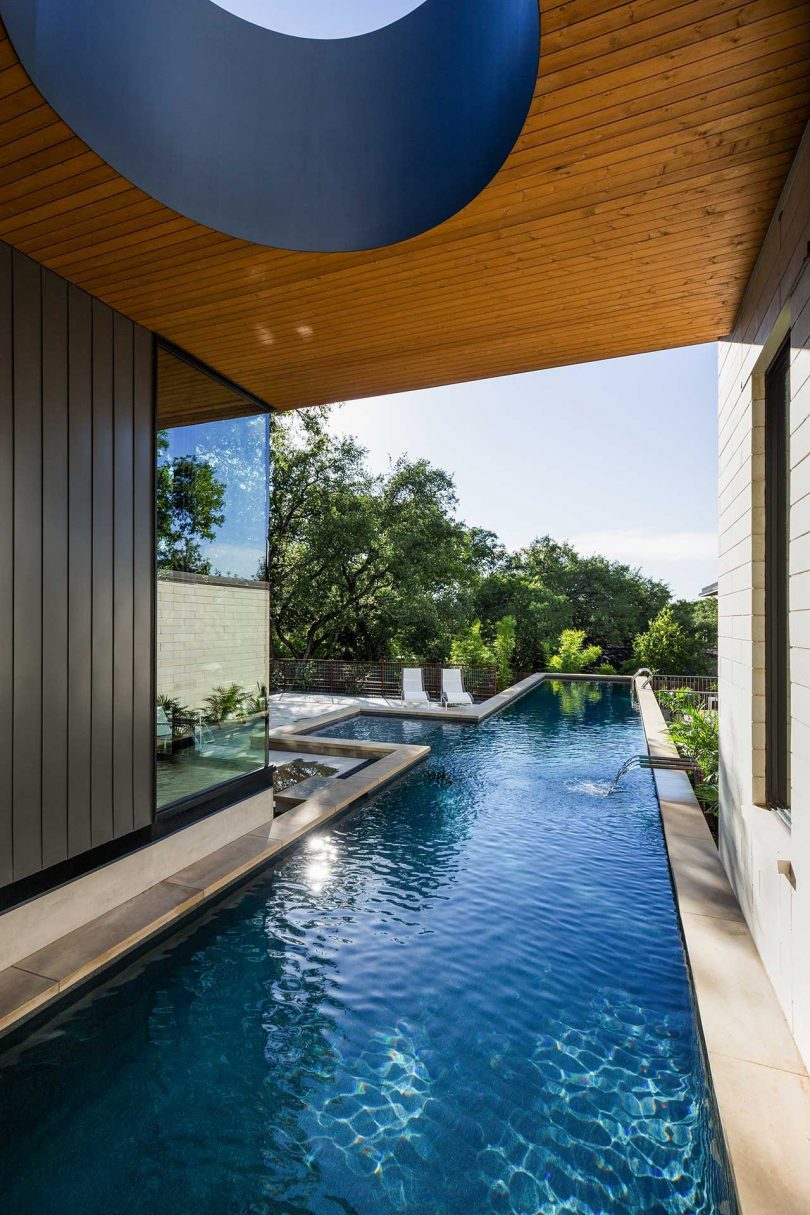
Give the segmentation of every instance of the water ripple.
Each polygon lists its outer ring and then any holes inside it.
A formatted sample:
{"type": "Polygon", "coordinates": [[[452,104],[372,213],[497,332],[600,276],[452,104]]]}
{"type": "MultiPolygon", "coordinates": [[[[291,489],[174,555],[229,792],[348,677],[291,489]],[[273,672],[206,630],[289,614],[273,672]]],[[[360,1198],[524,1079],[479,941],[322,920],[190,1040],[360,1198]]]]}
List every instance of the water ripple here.
{"type": "Polygon", "coordinates": [[[39,1030],[0,1060],[0,1174],[4,1180],[4,1210],[20,1215],[103,1211],[108,1215],[561,1215],[719,1215],[731,1209],[705,1082],[650,773],[633,772],[613,797],[601,795],[621,762],[640,748],[639,724],[624,689],[562,684],[544,688],[481,728],[364,718],[334,733],[431,743],[432,758],[411,777],[307,844],[39,1030]]]}

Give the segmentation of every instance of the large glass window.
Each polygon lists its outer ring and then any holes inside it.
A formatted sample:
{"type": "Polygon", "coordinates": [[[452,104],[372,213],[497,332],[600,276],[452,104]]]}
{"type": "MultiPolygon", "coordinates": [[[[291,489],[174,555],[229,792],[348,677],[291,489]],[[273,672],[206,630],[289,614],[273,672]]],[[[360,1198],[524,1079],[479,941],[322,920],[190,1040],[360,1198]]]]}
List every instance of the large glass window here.
{"type": "Polygon", "coordinates": [[[765,632],[766,654],[766,793],[768,805],[789,817],[790,787],[791,724],[789,606],[790,480],[789,378],[790,344],[788,339],[767,371],[765,385],[766,410],[765,423],[765,632]]]}
{"type": "Polygon", "coordinates": [[[157,509],[157,585],[156,608],[157,663],[156,748],[158,811],[240,793],[267,781],[267,696],[269,661],[269,595],[267,577],[269,426],[267,413],[245,412],[254,406],[227,387],[162,348],[158,362],[157,509]]]}

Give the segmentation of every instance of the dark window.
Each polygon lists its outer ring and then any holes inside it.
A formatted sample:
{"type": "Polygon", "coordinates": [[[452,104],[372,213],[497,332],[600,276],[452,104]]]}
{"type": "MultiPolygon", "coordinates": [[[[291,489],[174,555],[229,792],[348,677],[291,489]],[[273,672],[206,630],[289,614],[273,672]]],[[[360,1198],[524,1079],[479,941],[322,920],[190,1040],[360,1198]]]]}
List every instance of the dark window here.
{"type": "Polygon", "coordinates": [[[790,652],[789,629],[789,513],[790,493],[789,368],[790,342],[789,336],[766,373],[765,386],[765,544],[766,739],[766,797],[770,807],[787,812],[790,805],[790,652]]]}

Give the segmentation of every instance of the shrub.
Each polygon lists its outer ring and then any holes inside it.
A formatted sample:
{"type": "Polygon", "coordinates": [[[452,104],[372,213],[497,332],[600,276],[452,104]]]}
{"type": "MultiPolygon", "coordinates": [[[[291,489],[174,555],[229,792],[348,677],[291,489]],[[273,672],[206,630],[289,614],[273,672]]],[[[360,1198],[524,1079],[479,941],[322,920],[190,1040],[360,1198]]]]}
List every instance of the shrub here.
{"type": "Polygon", "coordinates": [[[481,634],[481,621],[475,621],[469,628],[461,633],[453,640],[450,655],[450,665],[457,667],[471,667],[487,665],[493,663],[493,652],[484,640],[481,634]]]}
{"type": "Polygon", "coordinates": [[[674,692],[663,692],[659,694],[660,704],[668,711],[670,734],[680,753],[695,760],[701,769],[700,778],[694,781],[696,794],[704,808],[716,813],[718,801],[719,757],[719,725],[717,712],[703,708],[694,692],[686,687],[674,692]]]}
{"type": "Polygon", "coordinates": [[[562,632],[559,639],[557,652],[549,658],[549,670],[561,673],[580,673],[593,665],[601,657],[602,650],[600,646],[585,644],[585,630],[567,629],[562,632]]]}
{"type": "Polygon", "coordinates": [[[234,683],[226,687],[220,686],[215,687],[209,696],[204,699],[204,717],[206,722],[210,724],[219,724],[230,718],[238,717],[244,714],[247,694],[238,684],[234,683]]]}
{"type": "Polygon", "coordinates": [[[493,657],[497,672],[498,683],[501,688],[507,687],[511,683],[512,677],[512,667],[516,646],[517,623],[514,616],[508,615],[498,621],[496,628],[496,638],[492,648],[493,657]]]}
{"type": "Polygon", "coordinates": [[[655,672],[689,673],[694,646],[694,642],[676,619],[671,606],[667,606],[653,619],[645,633],[636,635],[633,645],[634,662],[640,667],[646,667],[655,672]]]}

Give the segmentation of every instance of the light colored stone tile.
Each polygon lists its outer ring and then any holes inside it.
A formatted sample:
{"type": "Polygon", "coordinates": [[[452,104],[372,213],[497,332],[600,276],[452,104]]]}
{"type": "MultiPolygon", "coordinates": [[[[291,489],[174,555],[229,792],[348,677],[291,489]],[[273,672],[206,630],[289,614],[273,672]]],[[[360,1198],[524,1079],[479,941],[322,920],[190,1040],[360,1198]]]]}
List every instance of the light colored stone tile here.
{"type": "Polygon", "coordinates": [[[707,837],[673,834],[667,837],[669,856],[681,912],[727,919],[742,919],[742,914],[721,863],[718,851],[707,832],[707,837]]]}
{"type": "Polygon", "coordinates": [[[176,884],[162,882],[151,889],[20,961],[19,968],[59,983],[61,989],[70,986],[183,914],[200,901],[199,892],[176,884]]]}
{"type": "Polygon", "coordinates": [[[58,993],[58,984],[51,980],[15,967],[11,967],[0,973],[0,1032],[31,1013],[58,993]]]}
{"type": "Polygon", "coordinates": [[[169,883],[209,893],[240,876],[247,870],[260,864],[266,856],[270,843],[254,833],[249,833],[167,879],[169,883]]]}
{"type": "Polygon", "coordinates": [[[710,1055],[710,1063],[718,1105],[740,1200],[741,1215],[807,1215],[810,1210],[810,1080],[804,1076],[721,1055],[710,1055]]]}
{"type": "Polygon", "coordinates": [[[805,1075],[805,1068],[745,922],[686,913],[681,918],[707,1047],[709,1051],[805,1075]]]}

